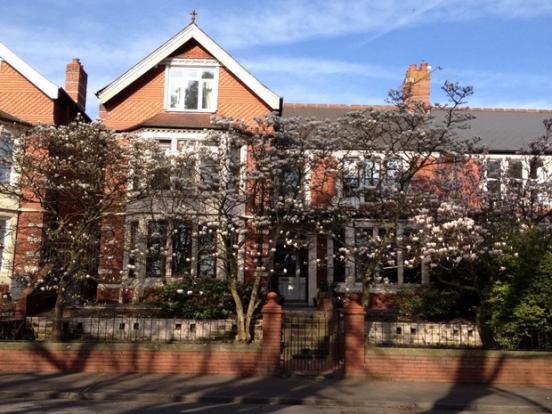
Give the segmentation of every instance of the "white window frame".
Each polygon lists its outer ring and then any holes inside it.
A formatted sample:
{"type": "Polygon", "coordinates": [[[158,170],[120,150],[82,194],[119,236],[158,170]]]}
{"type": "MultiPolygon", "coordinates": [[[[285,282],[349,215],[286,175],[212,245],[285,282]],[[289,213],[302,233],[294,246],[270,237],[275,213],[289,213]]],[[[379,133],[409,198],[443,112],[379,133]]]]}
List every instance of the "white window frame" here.
{"type": "MultiPolygon", "coordinates": [[[[402,246],[397,248],[396,265],[391,267],[395,268],[397,276],[397,283],[375,282],[372,284],[375,286],[414,286],[425,285],[429,283],[429,272],[428,263],[423,261],[419,264],[420,268],[420,283],[404,283],[404,271],[405,267],[403,251],[402,246]]],[[[352,231],[350,234],[348,242],[349,247],[357,247],[356,233],[358,229],[369,228],[372,230],[372,237],[379,236],[379,230],[382,226],[381,223],[376,223],[369,220],[361,220],[355,222],[353,226],[349,227],[352,231]]],[[[356,258],[353,254],[350,258],[352,261],[350,268],[350,272],[356,277],[357,269],[357,263],[356,258]]],[[[412,227],[405,223],[400,223],[396,233],[401,236],[406,228],[412,227]]]]}
{"type": "Polygon", "coordinates": [[[6,252],[10,247],[10,234],[9,236],[11,219],[12,218],[4,216],[0,216],[0,222],[4,221],[4,234],[0,241],[2,244],[0,251],[0,271],[4,271],[6,265],[5,260],[6,252]]]}
{"type": "MultiPolygon", "coordinates": [[[[181,112],[204,113],[214,113],[217,111],[218,103],[219,76],[219,70],[220,64],[216,61],[211,60],[189,59],[172,59],[167,62],[165,69],[164,102],[164,109],[168,112],[181,112]],[[207,109],[197,108],[199,109],[188,109],[184,108],[184,98],[182,101],[182,108],[171,108],[170,101],[170,75],[171,69],[195,69],[199,70],[206,69],[214,71],[214,79],[212,79],[213,88],[212,107],[207,109]]],[[[202,100],[202,88],[200,83],[198,90],[198,107],[202,100]]]]}
{"type": "Polygon", "coordinates": [[[3,135],[8,139],[12,139],[12,152],[11,157],[12,157],[9,169],[7,169],[7,176],[6,180],[4,184],[13,184],[14,182],[14,169],[13,165],[14,159],[14,154],[16,143],[16,136],[9,130],[4,128],[0,128],[0,146],[1,144],[1,140],[3,135]]]}

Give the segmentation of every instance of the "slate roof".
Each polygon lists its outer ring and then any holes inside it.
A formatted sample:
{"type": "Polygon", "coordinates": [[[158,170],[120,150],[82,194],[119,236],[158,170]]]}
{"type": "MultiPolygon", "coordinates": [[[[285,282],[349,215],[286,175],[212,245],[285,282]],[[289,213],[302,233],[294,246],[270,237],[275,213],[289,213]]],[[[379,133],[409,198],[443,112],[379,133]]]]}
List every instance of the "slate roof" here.
{"type": "MultiPolygon", "coordinates": [[[[470,128],[458,132],[465,138],[479,137],[481,142],[491,153],[510,153],[515,152],[535,138],[544,135],[543,121],[552,118],[552,110],[511,109],[503,108],[469,108],[465,110],[476,117],[469,123],[470,128]]],[[[282,117],[292,117],[299,116],[309,118],[334,120],[351,111],[372,108],[378,110],[393,110],[394,106],[386,105],[376,105],[372,106],[360,105],[307,104],[298,104],[290,103],[283,106],[282,117]]]]}

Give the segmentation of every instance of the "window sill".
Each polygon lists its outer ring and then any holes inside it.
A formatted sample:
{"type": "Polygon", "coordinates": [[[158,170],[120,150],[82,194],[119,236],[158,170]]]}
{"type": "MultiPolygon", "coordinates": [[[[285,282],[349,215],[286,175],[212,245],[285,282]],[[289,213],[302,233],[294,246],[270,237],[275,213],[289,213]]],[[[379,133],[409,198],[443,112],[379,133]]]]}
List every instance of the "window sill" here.
{"type": "Polygon", "coordinates": [[[171,109],[165,108],[164,111],[168,113],[182,113],[203,114],[212,114],[217,112],[217,109],[206,110],[202,110],[182,109],[171,109]]]}

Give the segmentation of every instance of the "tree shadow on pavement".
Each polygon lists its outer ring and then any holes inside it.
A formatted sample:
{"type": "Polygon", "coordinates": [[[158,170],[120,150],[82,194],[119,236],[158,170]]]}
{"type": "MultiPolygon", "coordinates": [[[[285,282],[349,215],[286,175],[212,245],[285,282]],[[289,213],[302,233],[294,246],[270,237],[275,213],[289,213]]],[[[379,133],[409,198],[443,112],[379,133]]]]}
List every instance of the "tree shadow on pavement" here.
{"type": "Polygon", "coordinates": [[[492,364],[489,358],[481,354],[474,356],[473,351],[466,351],[461,356],[457,367],[454,382],[445,396],[437,400],[429,410],[425,411],[420,414],[429,414],[446,410],[447,413],[462,413],[486,404],[483,398],[495,395],[500,395],[503,397],[507,397],[513,406],[517,405],[530,406],[539,412],[548,413],[552,413],[552,410],[538,402],[514,392],[503,388],[499,388],[493,385],[500,375],[506,358],[504,354],[500,355],[492,364]],[[485,359],[484,363],[478,363],[473,359],[480,358],[485,359]],[[490,371],[481,368],[481,366],[485,367],[490,366],[490,371]]]}

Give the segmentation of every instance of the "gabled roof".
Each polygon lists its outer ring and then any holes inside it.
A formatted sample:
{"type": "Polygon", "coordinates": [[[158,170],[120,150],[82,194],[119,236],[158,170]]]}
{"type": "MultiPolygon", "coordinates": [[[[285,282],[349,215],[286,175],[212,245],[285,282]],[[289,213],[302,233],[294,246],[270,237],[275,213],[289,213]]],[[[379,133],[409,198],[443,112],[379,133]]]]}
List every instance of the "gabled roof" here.
{"type": "MultiPolygon", "coordinates": [[[[547,110],[504,108],[467,108],[461,109],[476,117],[468,122],[469,128],[465,129],[460,129],[456,132],[462,137],[468,139],[476,137],[480,138],[480,143],[492,153],[507,154],[513,153],[526,146],[535,138],[542,136],[545,132],[543,124],[544,120],[552,118],[552,110],[547,110]]],[[[347,105],[325,104],[300,104],[288,103],[283,105],[283,112],[282,116],[286,118],[297,117],[312,118],[320,120],[335,120],[351,111],[370,109],[379,110],[393,110],[397,108],[391,105],[347,105]]],[[[437,119],[443,112],[435,109],[434,114],[437,119]]]]}
{"type": "Polygon", "coordinates": [[[125,73],[108,85],[97,92],[96,94],[99,99],[100,103],[104,104],[114,97],[156,65],[169,56],[193,38],[202,46],[216,59],[238,78],[272,109],[276,110],[280,109],[280,102],[281,98],[265,86],[213,40],[193,22],[139,62],[125,73]]]}
{"type": "Polygon", "coordinates": [[[5,61],[51,99],[58,99],[59,87],[49,81],[31,67],[0,42],[0,61],[5,61]]]}

